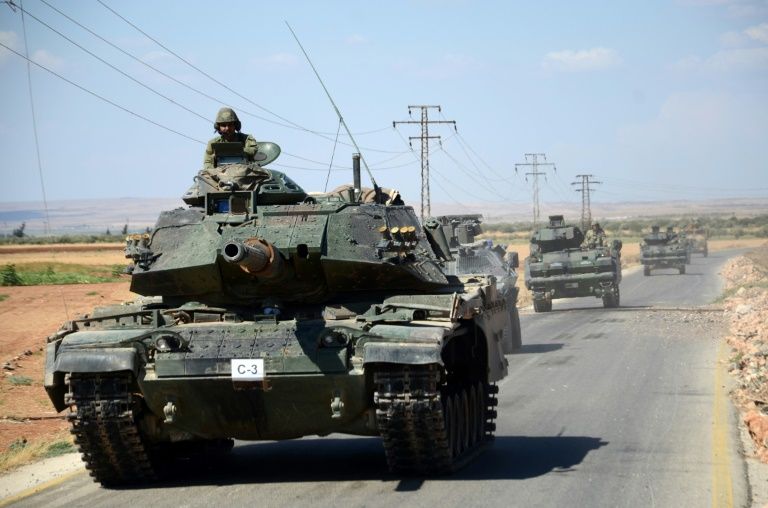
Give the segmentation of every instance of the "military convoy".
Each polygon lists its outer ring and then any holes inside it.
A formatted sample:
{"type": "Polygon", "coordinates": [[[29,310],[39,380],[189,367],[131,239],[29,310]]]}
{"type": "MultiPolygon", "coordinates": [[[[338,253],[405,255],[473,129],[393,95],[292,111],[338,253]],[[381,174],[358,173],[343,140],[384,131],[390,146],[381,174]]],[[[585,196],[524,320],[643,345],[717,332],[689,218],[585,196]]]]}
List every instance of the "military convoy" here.
{"type": "Polygon", "coordinates": [[[644,276],[650,276],[653,269],[664,268],[673,268],[678,270],[679,274],[686,274],[686,264],[690,263],[691,250],[688,240],[683,236],[678,235],[671,226],[663,233],[658,225],[654,225],[651,232],[644,237],[640,245],[641,255],[640,259],[643,269],[644,276]]]}
{"type": "Polygon", "coordinates": [[[609,244],[603,235],[598,236],[593,243],[585,244],[583,232],[578,227],[566,224],[562,215],[549,216],[549,224],[533,233],[530,244],[530,256],[525,259],[525,285],[532,293],[535,312],[548,312],[552,310],[553,299],[591,296],[601,298],[605,308],[617,307],[621,304],[619,286],[622,277],[621,268],[621,241],[615,240],[609,244]]]}
{"type": "MultiPolygon", "coordinates": [[[[125,255],[132,260],[131,291],[143,296],[133,303],[96,308],[90,315],[67,322],[47,342],[44,386],[57,411],[67,409],[74,439],[93,478],[107,486],[145,482],[159,475],[164,460],[182,445],[185,450],[231,446],[231,440],[279,440],[337,432],[365,436],[382,436],[388,468],[397,473],[437,474],[455,470],[492,442],[494,438],[498,383],[508,372],[501,340],[510,323],[514,275],[503,281],[485,273],[445,273],[448,262],[463,263],[461,255],[455,259],[443,226],[435,220],[422,227],[411,207],[390,202],[382,189],[374,188],[368,203],[361,199],[363,189],[352,188],[347,192],[311,197],[287,175],[265,167],[281,153],[277,144],[261,143],[252,163],[246,160],[241,144],[215,146],[217,167],[201,171],[183,200],[190,206],[162,212],[151,234],[129,236],[125,255]]],[[[619,296],[613,271],[599,290],[619,296]]]]}
{"type": "Polygon", "coordinates": [[[448,239],[453,259],[446,263],[446,273],[453,275],[489,274],[495,277],[498,290],[506,301],[509,314],[509,325],[504,327],[503,350],[505,354],[516,352],[522,345],[522,339],[519,314],[517,306],[519,290],[516,284],[518,277],[516,270],[519,266],[518,256],[517,252],[508,252],[505,245],[494,245],[491,240],[475,240],[482,232],[482,215],[476,214],[443,216],[433,218],[444,230],[445,235],[448,239]]]}

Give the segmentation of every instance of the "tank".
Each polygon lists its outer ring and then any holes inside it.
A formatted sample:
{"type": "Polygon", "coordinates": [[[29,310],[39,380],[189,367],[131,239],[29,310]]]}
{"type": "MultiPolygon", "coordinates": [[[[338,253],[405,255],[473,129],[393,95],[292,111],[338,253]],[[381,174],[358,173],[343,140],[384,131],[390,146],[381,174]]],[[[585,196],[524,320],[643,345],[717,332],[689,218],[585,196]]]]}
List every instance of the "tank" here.
{"type": "Polygon", "coordinates": [[[504,296],[509,314],[509,324],[504,328],[503,349],[505,354],[513,353],[522,347],[522,339],[519,314],[517,306],[519,290],[517,283],[518,275],[516,270],[519,266],[518,252],[508,251],[505,245],[494,244],[492,240],[475,238],[483,233],[482,224],[482,215],[478,214],[440,216],[430,219],[430,223],[436,223],[443,228],[445,235],[448,239],[453,260],[446,263],[446,273],[451,275],[466,276],[476,274],[487,274],[495,277],[498,290],[504,296]]]}
{"type": "Polygon", "coordinates": [[[643,267],[644,276],[650,276],[653,269],[666,268],[673,268],[678,270],[679,274],[686,274],[686,264],[690,262],[690,246],[687,239],[678,235],[671,226],[663,233],[658,225],[653,225],[650,233],[644,237],[640,245],[641,256],[640,260],[643,267]]]}
{"type": "Polygon", "coordinates": [[[550,215],[548,225],[535,231],[531,238],[530,256],[525,259],[525,285],[532,293],[535,312],[548,312],[552,310],[552,300],[561,298],[590,297],[601,298],[604,307],[608,308],[620,306],[621,258],[621,240],[614,240],[609,243],[602,235],[590,244],[584,243],[584,235],[578,226],[566,225],[563,215],[550,215]]]}
{"type": "Polygon", "coordinates": [[[201,171],[183,199],[187,206],[162,212],[150,234],[128,236],[125,255],[132,260],[131,290],[141,296],[138,301],[95,309],[91,314],[65,323],[47,342],[44,386],[57,411],[68,409],[74,437],[92,478],[106,486],[141,484],[162,474],[164,461],[179,450],[226,449],[234,440],[280,440],[334,433],[381,437],[388,468],[399,474],[438,474],[455,471],[494,441],[498,383],[508,372],[500,341],[509,320],[507,301],[492,275],[446,275],[445,266],[452,258],[442,227],[421,226],[413,209],[383,190],[355,189],[318,196],[309,195],[286,174],[265,167],[280,154],[277,144],[260,142],[254,163],[246,163],[240,147],[214,146],[217,167],[201,171]]]}

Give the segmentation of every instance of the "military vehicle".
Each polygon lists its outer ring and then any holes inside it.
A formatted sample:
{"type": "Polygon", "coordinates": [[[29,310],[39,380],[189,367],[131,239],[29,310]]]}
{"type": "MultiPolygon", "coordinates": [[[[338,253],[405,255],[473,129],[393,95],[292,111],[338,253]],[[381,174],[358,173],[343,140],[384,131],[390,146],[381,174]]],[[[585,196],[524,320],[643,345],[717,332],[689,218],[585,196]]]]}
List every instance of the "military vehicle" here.
{"type": "Polygon", "coordinates": [[[522,342],[520,320],[517,305],[519,290],[516,284],[518,277],[516,270],[519,266],[518,256],[517,252],[507,252],[506,246],[495,244],[490,240],[476,240],[477,236],[482,234],[482,214],[465,214],[434,217],[432,220],[437,221],[444,230],[444,234],[448,238],[453,260],[446,263],[446,273],[454,275],[490,274],[496,277],[497,287],[506,300],[510,323],[504,328],[503,350],[507,355],[521,348],[522,342]]]}
{"type": "Polygon", "coordinates": [[[608,245],[603,235],[590,245],[584,244],[584,236],[579,227],[565,224],[563,215],[550,215],[548,225],[535,231],[531,238],[530,255],[525,261],[525,285],[532,293],[535,312],[548,312],[552,310],[552,300],[561,298],[584,297],[589,296],[602,298],[603,306],[607,308],[620,306],[621,258],[621,241],[615,240],[608,245]]]}
{"type": "Polygon", "coordinates": [[[660,231],[660,226],[654,225],[650,234],[646,235],[640,245],[641,255],[640,260],[643,267],[644,276],[651,276],[651,269],[666,268],[674,268],[678,270],[680,274],[684,274],[686,270],[686,263],[690,263],[690,248],[688,243],[684,238],[682,239],[674,232],[672,228],[668,228],[666,232],[660,231]]]}
{"type": "Polygon", "coordinates": [[[690,252],[692,253],[703,254],[703,258],[708,256],[708,230],[696,224],[690,224],[684,229],[690,246],[690,252]]]}
{"type": "Polygon", "coordinates": [[[93,478],[106,486],[143,483],[163,472],[163,459],[179,448],[197,450],[227,446],[233,440],[281,440],[336,432],[364,436],[382,436],[388,468],[397,473],[438,474],[456,470],[493,442],[499,381],[508,373],[500,342],[509,316],[506,301],[491,275],[446,275],[441,266],[452,257],[442,227],[421,226],[411,206],[385,203],[390,195],[375,187],[372,202],[360,201],[365,189],[351,188],[346,195],[310,196],[286,174],[265,167],[281,152],[277,144],[261,142],[254,162],[246,162],[241,146],[215,146],[216,168],[201,171],[184,199],[188,207],[162,212],[151,234],[129,236],[125,254],[133,261],[130,290],[143,297],[129,304],[97,308],[89,315],[68,322],[47,341],[44,387],[57,410],[68,409],[75,441],[93,478]]]}

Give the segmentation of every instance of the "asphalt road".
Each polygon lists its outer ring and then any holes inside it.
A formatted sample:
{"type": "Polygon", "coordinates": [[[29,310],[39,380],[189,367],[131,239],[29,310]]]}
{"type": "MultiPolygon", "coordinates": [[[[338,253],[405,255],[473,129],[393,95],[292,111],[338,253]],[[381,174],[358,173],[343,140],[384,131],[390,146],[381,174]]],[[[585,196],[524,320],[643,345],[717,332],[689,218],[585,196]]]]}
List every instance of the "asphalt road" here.
{"type": "Polygon", "coordinates": [[[230,455],[182,464],[175,480],[143,489],[106,490],[98,487],[84,473],[17,503],[13,506],[291,506],[709,506],[746,506],[747,492],[732,411],[723,387],[727,378],[717,359],[725,357],[717,342],[723,331],[716,312],[692,308],[712,303],[722,292],[717,272],[728,255],[714,252],[708,259],[695,255],[686,275],[676,275],[674,270],[656,272],[649,278],[636,271],[623,277],[621,309],[603,309],[599,299],[556,300],[552,313],[522,315],[523,351],[509,356],[510,374],[501,384],[497,438],[492,448],[456,475],[433,479],[401,479],[387,474],[380,439],[334,436],[273,443],[239,443],[230,455]]]}

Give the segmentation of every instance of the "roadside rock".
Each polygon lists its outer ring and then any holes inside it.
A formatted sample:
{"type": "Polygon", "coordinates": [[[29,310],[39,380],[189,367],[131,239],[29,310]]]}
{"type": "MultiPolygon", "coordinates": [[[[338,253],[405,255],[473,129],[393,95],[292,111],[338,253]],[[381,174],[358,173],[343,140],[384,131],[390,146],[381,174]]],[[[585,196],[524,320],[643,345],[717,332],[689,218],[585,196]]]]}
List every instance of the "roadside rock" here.
{"type": "Polygon", "coordinates": [[[742,412],[742,418],[755,444],[754,455],[763,462],[768,464],[768,245],[764,245],[752,252],[729,261],[723,269],[722,274],[725,279],[726,295],[724,302],[725,317],[729,322],[729,331],[726,339],[732,350],[729,370],[739,385],[732,395],[742,412]]]}

